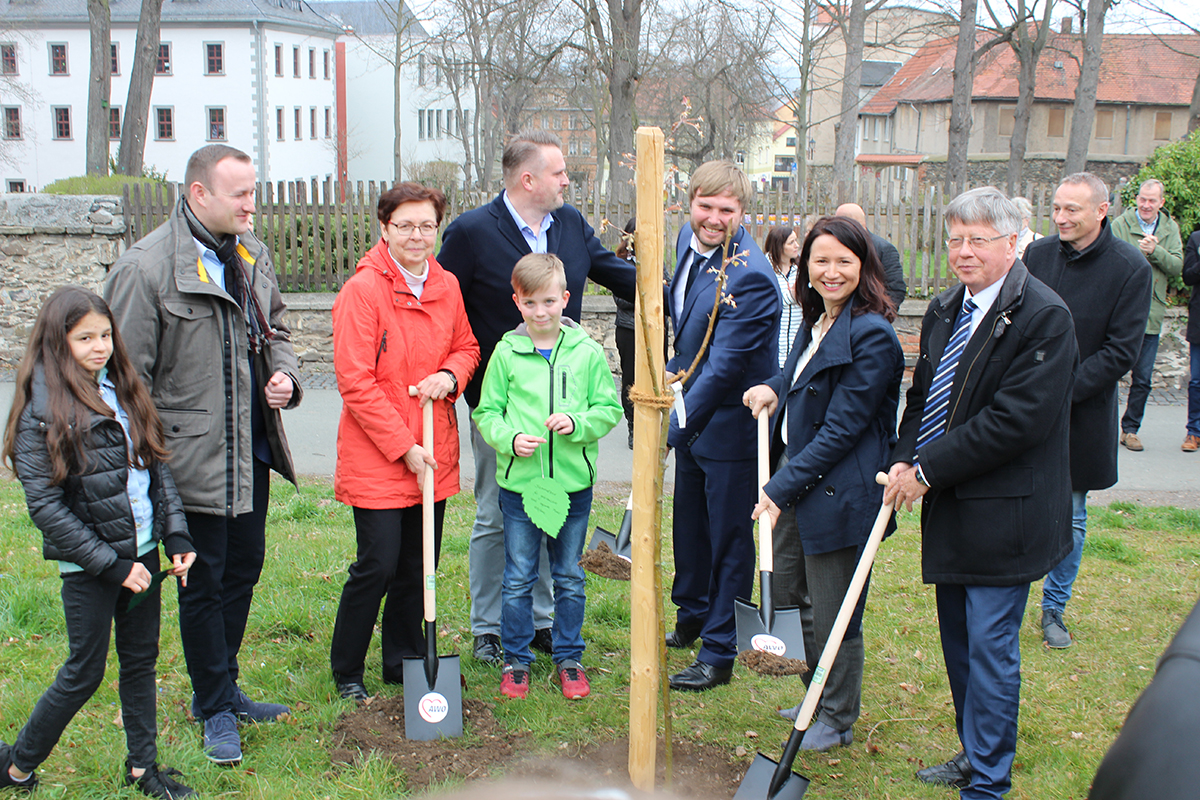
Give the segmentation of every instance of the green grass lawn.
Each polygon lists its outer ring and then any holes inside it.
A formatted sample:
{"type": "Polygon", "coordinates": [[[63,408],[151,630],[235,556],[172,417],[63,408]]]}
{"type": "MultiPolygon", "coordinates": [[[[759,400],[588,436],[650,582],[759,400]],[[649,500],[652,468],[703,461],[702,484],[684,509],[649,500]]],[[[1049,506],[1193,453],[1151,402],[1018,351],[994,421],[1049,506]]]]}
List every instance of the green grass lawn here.
{"type": "MultiPolygon", "coordinates": [[[[175,592],[166,587],[160,662],[160,759],[186,772],[187,782],[207,797],[367,798],[408,796],[405,776],[383,759],[366,757],[355,767],[330,763],[332,727],[352,705],[336,698],[328,669],[328,645],[341,586],[355,547],[351,516],[325,485],[306,484],[299,495],[277,480],[268,525],[268,556],[241,656],[242,684],[253,696],[289,702],[295,713],[287,722],[243,728],[245,762],[234,770],[212,767],[200,753],[198,727],[186,721],[190,690],[178,638],[175,592]]],[[[1032,589],[1023,636],[1022,712],[1012,799],[1083,798],[1101,757],[1137,696],[1152,677],[1156,660],[1200,592],[1200,513],[1116,504],[1092,510],[1088,547],[1067,619],[1077,644],[1065,652],[1042,649],[1038,621],[1039,588],[1032,589]]],[[[911,774],[917,767],[946,759],[958,749],[938,637],[932,588],[920,583],[916,515],[904,514],[899,532],[882,546],[866,614],[867,653],[863,707],[853,746],[821,756],[802,754],[796,768],[814,780],[808,798],[949,798],[952,792],[916,783],[911,774]]],[[[589,576],[585,639],[594,695],[570,705],[557,694],[545,659],[535,665],[531,698],[523,703],[498,700],[498,674],[470,659],[466,554],[473,504],[466,494],[448,505],[440,581],[441,655],[458,650],[468,687],[465,696],[495,702],[495,715],[510,731],[530,732],[531,747],[548,755],[567,744],[601,742],[628,734],[628,585],[589,576]]],[[[19,484],[2,480],[0,494],[0,738],[10,743],[64,658],[67,647],[55,565],[41,560],[39,535],[27,517],[19,484]]],[[[747,764],[757,748],[777,759],[789,726],[773,714],[777,707],[797,703],[802,691],[796,678],[765,678],[738,667],[733,683],[704,694],[673,697],[675,737],[712,744],[747,764]]],[[[118,722],[116,658],[111,656],[106,682],[73,722],[41,771],[40,797],[141,797],[121,784],[124,738],[118,722]]],[[[623,510],[623,498],[596,498],[592,520],[614,531],[623,510]]],[[[377,643],[368,656],[367,689],[381,691],[377,643]]],[[[671,652],[672,670],[690,663],[691,652],[671,652]]]]}

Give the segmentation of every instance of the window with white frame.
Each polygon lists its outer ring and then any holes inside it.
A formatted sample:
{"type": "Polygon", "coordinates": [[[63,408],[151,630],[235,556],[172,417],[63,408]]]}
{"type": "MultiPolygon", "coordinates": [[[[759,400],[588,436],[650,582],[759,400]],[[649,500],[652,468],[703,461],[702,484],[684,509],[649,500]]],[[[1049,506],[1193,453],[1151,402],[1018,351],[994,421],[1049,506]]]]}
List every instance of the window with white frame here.
{"type": "Polygon", "coordinates": [[[0,74],[8,76],[13,76],[18,74],[18,65],[16,43],[0,43],[0,74]]]}
{"type": "Polygon", "coordinates": [[[3,130],[3,138],[10,140],[18,140],[23,138],[23,134],[21,120],[21,108],[18,106],[7,106],[3,108],[4,125],[3,130]]]}
{"type": "Polygon", "coordinates": [[[217,142],[227,141],[226,112],[226,107],[207,107],[207,140],[217,142]]]}
{"type": "Polygon", "coordinates": [[[121,121],[122,123],[121,108],[118,106],[109,107],[109,139],[115,141],[119,141],[121,137],[121,121]]]}
{"type": "Polygon", "coordinates": [[[173,74],[172,68],[171,47],[171,42],[160,42],[158,53],[156,60],[155,71],[155,76],[169,75],[173,74]]]}
{"type": "Polygon", "coordinates": [[[50,69],[50,74],[54,76],[65,76],[69,75],[68,57],[68,49],[66,43],[49,43],[50,69]]]}
{"type": "Polygon", "coordinates": [[[173,107],[157,107],[154,109],[155,121],[155,140],[170,141],[175,139],[174,118],[174,111],[173,107]]]}
{"type": "Polygon", "coordinates": [[[71,119],[71,108],[68,106],[60,106],[56,107],[52,107],[53,126],[53,138],[57,140],[68,140],[72,139],[71,119]]]}
{"type": "Polygon", "coordinates": [[[223,43],[217,42],[209,42],[204,44],[205,60],[205,75],[224,75],[223,43]]]}

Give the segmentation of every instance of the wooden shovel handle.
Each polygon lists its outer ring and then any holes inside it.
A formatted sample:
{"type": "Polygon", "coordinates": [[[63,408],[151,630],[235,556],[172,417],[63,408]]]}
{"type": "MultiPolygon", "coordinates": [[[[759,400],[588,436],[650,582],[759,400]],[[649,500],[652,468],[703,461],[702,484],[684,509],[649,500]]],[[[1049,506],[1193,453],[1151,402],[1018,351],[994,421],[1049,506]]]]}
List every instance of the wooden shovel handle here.
{"type": "MultiPolygon", "coordinates": [[[[436,618],[434,504],[434,470],[426,464],[422,489],[422,539],[424,620],[432,623],[436,618]]],[[[432,457],[433,451],[433,412],[432,399],[427,399],[423,405],[423,433],[422,446],[432,457]]],[[[409,386],[409,396],[416,396],[418,392],[416,386],[409,386]]]]}
{"type": "MultiPolygon", "coordinates": [[[[843,638],[868,576],[891,515],[893,507],[891,503],[883,503],[878,514],[832,628],[800,708],[794,727],[798,731],[805,731],[808,727],[823,692],[825,680],[840,648],[843,638]]],[[[887,485],[888,479],[886,473],[880,472],[876,474],[876,483],[887,485]]]]}
{"type": "MultiPolygon", "coordinates": [[[[757,430],[758,448],[758,483],[761,489],[770,480],[770,463],[769,415],[764,407],[759,413],[757,430]]],[[[773,572],[773,527],[769,513],[765,512],[759,515],[759,566],[760,572],[773,572]]]]}

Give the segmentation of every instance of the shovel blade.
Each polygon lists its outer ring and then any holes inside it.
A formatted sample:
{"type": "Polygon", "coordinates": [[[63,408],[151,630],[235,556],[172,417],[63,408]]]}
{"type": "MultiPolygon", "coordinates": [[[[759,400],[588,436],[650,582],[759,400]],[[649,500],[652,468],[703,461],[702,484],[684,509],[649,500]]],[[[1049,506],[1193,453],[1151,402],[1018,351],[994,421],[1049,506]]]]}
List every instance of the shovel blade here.
{"type": "Polygon", "coordinates": [[[444,738],[460,738],[463,732],[463,713],[459,656],[439,656],[436,685],[432,687],[428,685],[424,658],[405,658],[403,664],[405,714],[405,735],[408,740],[426,741],[444,738]]]}
{"type": "Polygon", "coordinates": [[[601,543],[605,544],[611,552],[616,553],[616,535],[602,528],[596,527],[588,547],[589,550],[598,550],[601,543]]]}
{"type": "Polygon", "coordinates": [[[777,762],[759,753],[747,771],[735,795],[733,800],[800,800],[804,795],[810,783],[808,779],[793,771],[789,771],[789,775],[774,797],[769,795],[771,783],[778,766],[777,762]]]}
{"type": "Polygon", "coordinates": [[[773,625],[768,629],[757,606],[740,598],[735,601],[735,617],[738,652],[760,650],[791,659],[805,660],[804,641],[799,609],[794,607],[775,609],[773,625]]]}

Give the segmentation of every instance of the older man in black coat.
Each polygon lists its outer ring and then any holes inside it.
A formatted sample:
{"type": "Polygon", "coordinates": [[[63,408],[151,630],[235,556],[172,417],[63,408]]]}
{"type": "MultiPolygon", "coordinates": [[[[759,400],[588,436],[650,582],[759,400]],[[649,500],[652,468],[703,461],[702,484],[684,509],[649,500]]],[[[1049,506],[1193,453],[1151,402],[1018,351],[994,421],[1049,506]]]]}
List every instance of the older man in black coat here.
{"type": "Polygon", "coordinates": [[[1051,648],[1068,648],[1073,641],[1062,619],[1080,565],[1086,532],[1086,498],[1088,490],[1108,488],[1116,483],[1119,434],[1118,380],[1134,366],[1140,352],[1150,305],[1153,275],[1149,264],[1136,246],[1113,236],[1106,217],[1108,190],[1103,181],[1088,172],[1064,177],[1053,197],[1053,217],[1058,233],[1032,242],[1024,258],[1031,274],[1043,281],[1063,299],[1072,314],[1081,359],[1073,390],[1070,426],[1070,449],[1074,538],[1072,551],[1048,575],[1043,586],[1042,623],[1044,642],[1051,648]]]}
{"type": "Polygon", "coordinates": [[[922,496],[922,569],[924,582],[935,584],[942,647],[954,703],[957,731],[963,750],[948,762],[918,771],[920,781],[960,786],[962,799],[1000,798],[1011,788],[1011,767],[1015,754],[1020,681],[1019,632],[1030,584],[1062,559],[1071,548],[1068,423],[1072,383],[1077,354],[1070,315],[1063,302],[1016,259],[1016,242],[1022,219],[1015,206],[994,187],[969,190],[952,201],[946,212],[950,265],[963,284],[934,297],[923,319],[919,355],[892,459],[885,499],[909,506],[922,496]]]}

